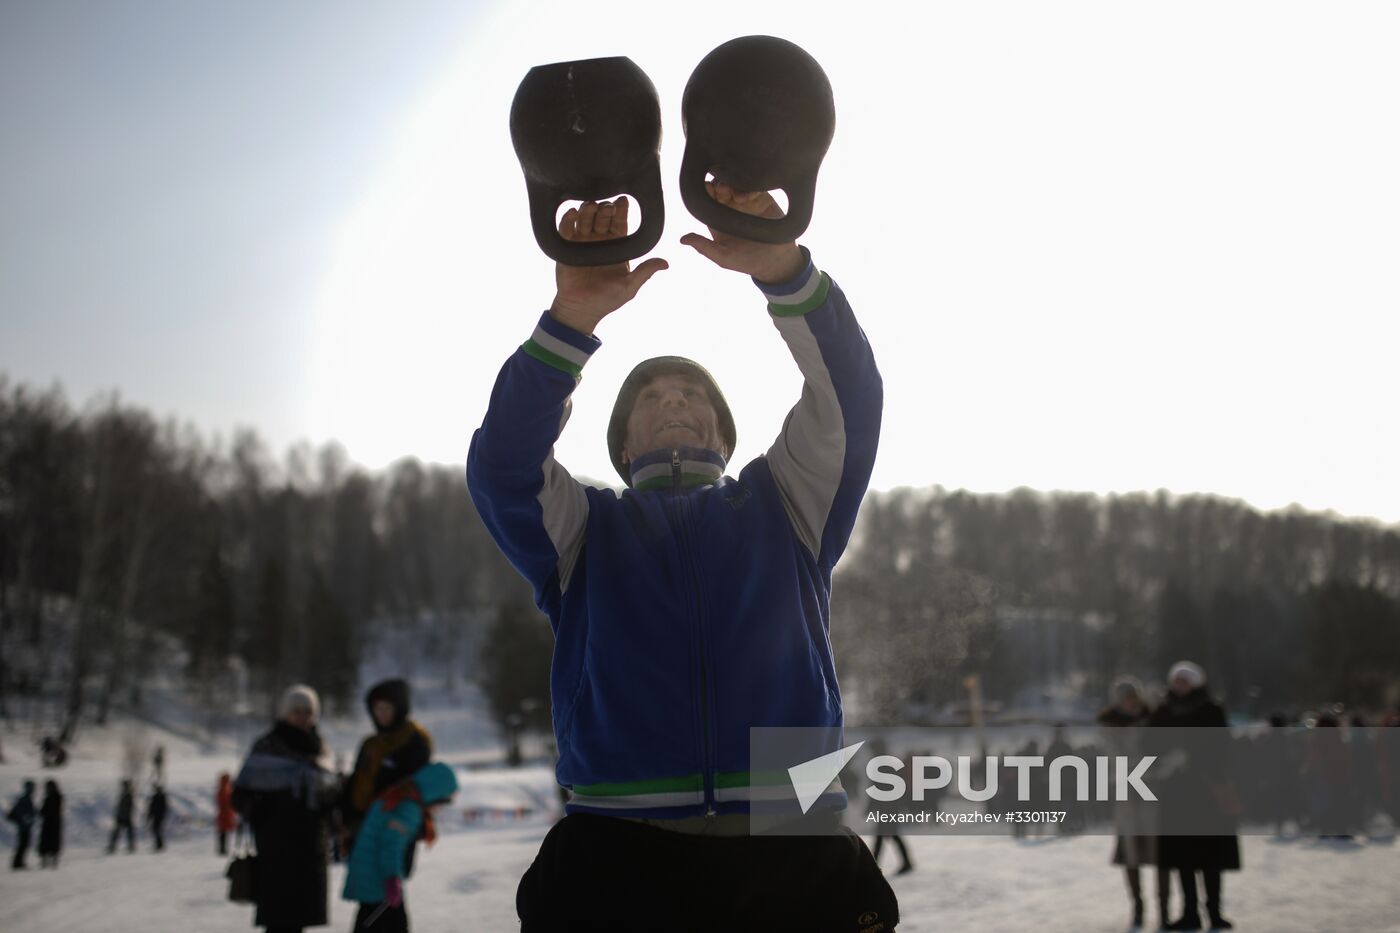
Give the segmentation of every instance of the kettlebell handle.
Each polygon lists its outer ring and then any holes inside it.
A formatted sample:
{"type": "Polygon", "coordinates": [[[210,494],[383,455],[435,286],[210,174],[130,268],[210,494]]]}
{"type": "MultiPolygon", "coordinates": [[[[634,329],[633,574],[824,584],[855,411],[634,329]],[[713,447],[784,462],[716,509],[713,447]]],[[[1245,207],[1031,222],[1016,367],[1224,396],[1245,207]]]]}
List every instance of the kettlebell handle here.
{"type": "Polygon", "coordinates": [[[717,202],[708,193],[705,186],[706,168],[689,148],[683,160],[680,176],[680,186],[683,202],[694,217],[714,229],[746,240],[774,244],[793,242],[806,230],[811,220],[816,184],[816,174],[798,180],[791,188],[784,189],[788,197],[789,211],[784,217],[771,219],[745,213],[717,202]]]}
{"type": "Polygon", "coordinates": [[[641,257],[653,249],[660,239],[664,225],[664,207],[658,169],[653,173],[655,177],[638,179],[618,193],[632,194],[633,208],[642,210],[641,223],[636,231],[622,238],[582,242],[566,240],[559,234],[555,218],[559,204],[574,199],[568,192],[546,191],[531,186],[529,193],[531,219],[534,236],[542,251],[556,262],[572,266],[597,266],[617,264],[641,257]]]}

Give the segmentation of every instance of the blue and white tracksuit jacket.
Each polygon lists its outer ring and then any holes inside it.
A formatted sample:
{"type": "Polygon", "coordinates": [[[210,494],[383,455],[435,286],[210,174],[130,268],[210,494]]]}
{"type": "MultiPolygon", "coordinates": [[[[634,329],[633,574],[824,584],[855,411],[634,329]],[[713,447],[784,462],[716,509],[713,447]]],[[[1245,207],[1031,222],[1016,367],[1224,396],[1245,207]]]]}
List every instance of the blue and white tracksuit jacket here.
{"type": "MultiPolygon", "coordinates": [[[[805,386],[775,443],[733,478],[722,475],[726,463],[714,452],[685,448],[653,452],[632,463],[632,488],[620,492],[581,485],[552,456],[582,369],[601,343],[544,315],[533,334],[500,371],[482,427],[473,436],[467,464],[468,487],[483,521],[507,557],[532,586],[556,636],[551,675],[553,725],[560,755],[556,778],[573,792],[566,811],[657,818],[748,811],[760,788],[748,775],[750,726],[842,726],[842,704],[828,635],[831,574],[847,543],[874,464],[884,392],[870,347],[837,284],[810,264],[788,284],[762,284],[770,316],[804,375],[805,386]]],[[[819,805],[844,806],[838,781],[819,805]]]]}

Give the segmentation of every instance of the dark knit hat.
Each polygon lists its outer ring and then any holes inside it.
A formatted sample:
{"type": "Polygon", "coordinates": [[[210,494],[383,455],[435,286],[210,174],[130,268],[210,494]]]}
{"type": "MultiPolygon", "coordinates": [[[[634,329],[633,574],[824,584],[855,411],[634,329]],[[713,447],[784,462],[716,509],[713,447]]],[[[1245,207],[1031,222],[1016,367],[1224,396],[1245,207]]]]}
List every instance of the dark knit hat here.
{"type": "Polygon", "coordinates": [[[622,460],[628,421],[638,396],[643,388],[654,378],[671,375],[682,375],[696,379],[706,388],[709,400],[717,415],[720,434],[728,449],[728,454],[732,456],[736,442],[736,431],[734,421],[726,400],[710,373],[694,361],[678,356],[664,356],[648,359],[638,364],[625,379],[615,403],[608,426],[607,441],[611,461],[624,482],[630,487],[631,479],[627,465],[622,460]]]}

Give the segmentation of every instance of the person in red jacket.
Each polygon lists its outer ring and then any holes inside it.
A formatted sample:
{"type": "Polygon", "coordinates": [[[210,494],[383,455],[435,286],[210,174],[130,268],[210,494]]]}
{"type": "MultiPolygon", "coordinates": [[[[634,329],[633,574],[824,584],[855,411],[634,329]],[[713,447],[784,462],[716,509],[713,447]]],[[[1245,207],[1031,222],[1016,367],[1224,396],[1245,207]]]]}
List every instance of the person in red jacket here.
{"type": "Polygon", "coordinates": [[[232,802],[233,787],[231,777],[227,771],[219,774],[219,781],[216,793],[216,820],[215,824],[218,842],[218,855],[227,855],[228,835],[237,828],[237,815],[232,802]]]}

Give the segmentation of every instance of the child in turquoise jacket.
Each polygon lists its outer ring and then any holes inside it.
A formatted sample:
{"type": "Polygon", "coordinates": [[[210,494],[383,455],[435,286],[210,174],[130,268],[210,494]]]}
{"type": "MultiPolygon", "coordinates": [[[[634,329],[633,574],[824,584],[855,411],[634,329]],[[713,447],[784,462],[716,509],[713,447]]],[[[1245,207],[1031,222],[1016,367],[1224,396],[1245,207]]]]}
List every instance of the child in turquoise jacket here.
{"type": "Polygon", "coordinates": [[[402,887],[406,851],[416,842],[421,827],[430,846],[435,838],[431,813],[432,808],[451,799],[459,786],[448,765],[438,762],[427,765],[410,777],[382,793],[367,813],[350,856],[343,894],[343,899],[360,902],[354,930],[372,933],[400,933],[409,929],[402,887]]]}

